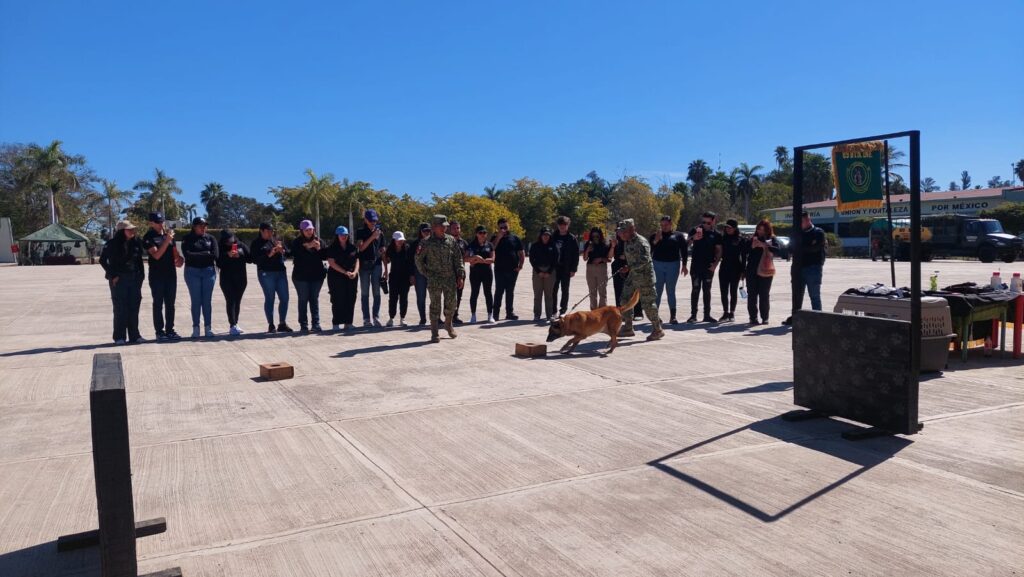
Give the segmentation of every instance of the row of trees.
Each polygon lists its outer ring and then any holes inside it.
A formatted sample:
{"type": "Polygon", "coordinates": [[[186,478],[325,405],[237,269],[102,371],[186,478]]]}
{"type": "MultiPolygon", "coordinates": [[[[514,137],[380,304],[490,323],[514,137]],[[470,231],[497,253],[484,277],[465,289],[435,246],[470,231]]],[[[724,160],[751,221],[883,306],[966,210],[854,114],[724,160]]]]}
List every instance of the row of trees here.
{"type": "MultiPolygon", "coordinates": [[[[744,163],[728,171],[714,170],[701,158],[688,163],[686,181],[661,183],[656,189],[646,178],[627,174],[612,183],[593,172],[575,181],[551,185],[524,176],[503,187],[487,186],[481,194],[458,192],[444,196],[434,195],[428,200],[398,195],[364,181],[352,181],[307,169],[300,183],[269,187],[274,205],[228,191],[219,182],[208,182],[200,192],[200,206],[178,200],[183,191],[175,179],[157,167],[151,179],[138,181],[128,189],[96,175],[83,156],[66,152],[59,140],[46,145],[0,144],[0,215],[11,216],[18,236],[48,225],[53,216],[68,225],[94,234],[124,216],[143,222],[150,211],[160,210],[170,219],[189,219],[203,212],[213,228],[252,228],[267,220],[282,228],[294,227],[302,218],[312,218],[321,232],[342,224],[358,226],[364,208],[375,207],[390,230],[413,230],[433,213],[443,213],[470,226],[481,224],[492,227],[501,216],[508,219],[514,231],[532,236],[562,213],[572,218],[572,231],[578,234],[595,226],[606,228],[622,218],[634,218],[641,230],[654,230],[661,214],[673,215],[682,228],[697,223],[702,212],[710,209],[725,218],[751,222],[767,209],[792,203],[793,160],[786,146],[775,147],[773,168],[744,163]]],[[[805,202],[832,199],[832,172],[828,156],[805,152],[803,165],[805,202]]],[[[889,162],[893,193],[906,192],[904,153],[893,147],[889,148],[889,162]]],[[[950,182],[950,189],[969,189],[972,179],[964,170],[960,183],[950,182]]],[[[939,190],[933,178],[922,179],[923,191],[939,190]]],[[[1024,182],[1024,159],[1014,165],[1016,176],[1024,182]]],[[[988,183],[991,188],[1010,184],[995,176],[988,183]]]]}

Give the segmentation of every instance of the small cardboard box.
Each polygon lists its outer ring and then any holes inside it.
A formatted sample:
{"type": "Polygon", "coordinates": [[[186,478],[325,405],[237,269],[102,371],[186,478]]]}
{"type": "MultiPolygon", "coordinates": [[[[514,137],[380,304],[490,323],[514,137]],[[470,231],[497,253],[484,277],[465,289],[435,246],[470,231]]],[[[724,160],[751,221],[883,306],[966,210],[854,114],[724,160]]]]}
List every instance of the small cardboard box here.
{"type": "Polygon", "coordinates": [[[546,344],[540,343],[516,343],[515,351],[515,355],[521,357],[542,357],[546,356],[547,348],[546,344]]]}
{"type": "Polygon", "coordinates": [[[293,378],[294,374],[294,369],[290,364],[282,362],[276,363],[266,363],[260,364],[260,376],[266,380],[280,380],[293,378]]]}

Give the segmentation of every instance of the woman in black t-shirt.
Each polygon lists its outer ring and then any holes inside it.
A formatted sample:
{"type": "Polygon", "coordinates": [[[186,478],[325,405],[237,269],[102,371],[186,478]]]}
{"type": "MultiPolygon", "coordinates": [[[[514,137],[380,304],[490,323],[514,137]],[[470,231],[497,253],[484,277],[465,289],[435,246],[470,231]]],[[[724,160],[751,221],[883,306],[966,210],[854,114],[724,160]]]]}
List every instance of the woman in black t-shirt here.
{"type": "Polygon", "coordinates": [[[335,332],[343,326],[349,331],[352,327],[358,284],[359,261],[356,247],[350,242],[348,229],[344,226],[338,226],[335,231],[335,241],[326,249],[326,255],[329,268],[327,278],[332,308],[332,327],[335,332]]]}
{"type": "Polygon", "coordinates": [[[405,319],[408,309],[408,295],[412,274],[410,249],[402,231],[395,231],[392,236],[392,241],[385,250],[383,259],[384,275],[388,289],[388,305],[389,319],[385,325],[389,327],[394,326],[394,319],[397,312],[399,316],[399,325],[403,327],[408,326],[405,319]]]}
{"type": "Polygon", "coordinates": [[[230,325],[229,334],[233,336],[238,336],[244,333],[238,326],[241,299],[247,287],[247,269],[246,264],[251,261],[249,247],[242,243],[231,230],[223,229],[220,235],[219,255],[217,259],[217,265],[220,270],[220,276],[219,283],[226,302],[227,317],[230,325]]]}
{"type": "Polygon", "coordinates": [[[586,277],[588,288],[590,292],[589,298],[591,310],[601,307],[607,306],[607,294],[608,264],[611,259],[611,246],[606,240],[602,231],[598,226],[591,229],[589,238],[584,248],[583,259],[587,262],[586,277]]]}
{"type": "Polygon", "coordinates": [[[548,321],[556,314],[554,295],[555,276],[559,253],[557,247],[551,242],[552,232],[550,228],[544,227],[541,231],[537,241],[531,244],[529,254],[530,265],[533,269],[534,321],[541,321],[541,304],[543,300],[545,317],[548,321]]]}
{"type": "Polygon", "coordinates": [[[468,256],[467,260],[470,264],[470,275],[471,293],[470,297],[471,323],[476,323],[476,314],[477,302],[481,287],[483,287],[487,316],[486,323],[493,323],[493,299],[492,288],[494,275],[492,269],[495,259],[494,245],[488,240],[488,234],[485,226],[478,226],[475,230],[474,239],[468,244],[467,251],[468,256]]]}

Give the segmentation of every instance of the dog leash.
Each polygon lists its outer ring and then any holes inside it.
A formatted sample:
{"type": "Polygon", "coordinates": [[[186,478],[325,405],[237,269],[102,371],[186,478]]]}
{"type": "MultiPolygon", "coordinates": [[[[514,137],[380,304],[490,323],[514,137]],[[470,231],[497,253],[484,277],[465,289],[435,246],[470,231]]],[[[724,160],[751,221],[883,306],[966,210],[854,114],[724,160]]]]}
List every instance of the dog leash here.
{"type": "Polygon", "coordinates": [[[606,286],[608,281],[620,272],[618,270],[610,275],[600,283],[601,284],[585,296],[574,305],[570,308],[568,312],[573,312],[580,304],[586,300],[602,287],[606,286]]]}

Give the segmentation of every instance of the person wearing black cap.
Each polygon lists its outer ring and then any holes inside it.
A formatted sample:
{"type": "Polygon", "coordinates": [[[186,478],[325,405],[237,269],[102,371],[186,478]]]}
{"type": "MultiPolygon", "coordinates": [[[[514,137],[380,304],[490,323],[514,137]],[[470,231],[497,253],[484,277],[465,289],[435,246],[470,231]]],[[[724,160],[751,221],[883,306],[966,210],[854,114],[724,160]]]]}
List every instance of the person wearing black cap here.
{"type": "Polygon", "coordinates": [[[266,319],[268,323],[268,333],[278,332],[289,333],[294,331],[286,323],[289,299],[289,292],[285,261],[286,249],[284,245],[275,235],[274,226],[265,222],[260,224],[260,235],[251,243],[250,250],[253,262],[257,265],[257,276],[264,294],[264,310],[266,319]],[[279,323],[275,329],[274,320],[274,314],[275,294],[278,302],[279,323]]]}
{"type": "Polygon", "coordinates": [[[744,272],[743,239],[739,231],[738,222],[734,219],[728,219],[725,224],[722,236],[722,259],[718,274],[723,310],[721,321],[735,321],[735,312],[738,302],[738,288],[744,272]]]}
{"type": "Polygon", "coordinates": [[[612,258],[611,249],[612,245],[607,242],[601,227],[592,227],[583,252],[583,258],[586,262],[586,278],[588,287],[591,310],[607,305],[608,263],[612,258]]]}
{"type": "Polygon", "coordinates": [[[190,295],[192,323],[193,325],[192,338],[199,338],[200,334],[199,324],[201,312],[204,322],[206,337],[213,337],[212,320],[212,295],[216,277],[215,263],[219,255],[218,243],[207,231],[207,221],[201,217],[195,217],[192,222],[192,230],[183,238],[182,245],[185,262],[185,281],[190,295]]]}
{"type": "Polygon", "coordinates": [[[500,218],[497,223],[499,231],[490,239],[495,251],[494,273],[495,277],[495,290],[493,308],[494,319],[498,320],[500,313],[503,297],[505,301],[506,319],[513,321],[518,320],[518,316],[514,312],[514,294],[519,272],[522,270],[526,258],[524,246],[519,237],[511,233],[507,218],[500,218]]]}
{"type": "Polygon", "coordinates": [[[113,339],[115,344],[136,343],[145,342],[138,330],[138,315],[141,302],[141,288],[145,275],[143,260],[144,249],[142,243],[135,233],[135,226],[127,220],[117,222],[115,236],[105,245],[100,258],[100,264],[105,272],[105,277],[108,281],[113,305],[113,339]]]}
{"type": "Polygon", "coordinates": [[[419,326],[425,326],[427,322],[426,318],[427,314],[426,306],[427,294],[427,278],[416,266],[415,258],[419,245],[429,237],[431,233],[431,226],[427,223],[421,223],[418,228],[418,237],[409,244],[409,253],[410,285],[415,287],[417,309],[420,315],[419,322],[419,326]]]}
{"type": "Polygon", "coordinates": [[[221,230],[217,263],[220,273],[219,283],[226,302],[226,311],[230,328],[228,333],[232,336],[238,336],[244,333],[239,327],[240,302],[247,287],[247,263],[251,261],[249,248],[239,241],[236,235],[228,229],[221,230]]]}
{"type": "Polygon", "coordinates": [[[174,239],[174,230],[166,227],[164,215],[160,212],[151,212],[149,218],[150,229],[142,238],[143,247],[148,254],[149,272],[148,276],[152,299],[152,314],[157,341],[177,340],[181,338],[174,329],[177,276],[176,268],[184,265],[184,259],[178,254],[174,239]]]}
{"type": "Polygon", "coordinates": [[[493,244],[489,241],[486,227],[478,226],[475,230],[474,239],[468,243],[466,250],[467,260],[470,264],[470,275],[471,293],[470,297],[471,323],[477,322],[476,312],[477,308],[477,301],[482,286],[487,314],[487,323],[493,323],[493,306],[492,287],[493,277],[492,266],[495,260],[493,244]]]}
{"type": "Polygon", "coordinates": [[[691,315],[687,321],[689,323],[697,323],[697,312],[702,292],[703,294],[703,322],[714,324],[718,322],[711,314],[711,294],[714,275],[722,255],[721,236],[715,229],[716,215],[712,212],[705,212],[702,216],[700,225],[690,231],[688,242],[692,248],[691,263],[688,271],[684,261],[683,275],[689,273],[691,278],[691,315]]]}
{"type": "Polygon", "coordinates": [[[655,286],[656,296],[655,307],[660,307],[663,292],[667,293],[667,302],[670,314],[669,324],[677,324],[676,311],[676,286],[680,274],[684,272],[687,253],[687,246],[686,237],[682,232],[674,230],[672,216],[665,215],[661,217],[659,230],[650,237],[654,270],[656,279],[655,286]]]}
{"type": "Polygon", "coordinates": [[[382,255],[385,248],[384,232],[377,211],[373,209],[367,209],[364,214],[364,226],[357,230],[355,236],[355,241],[360,261],[359,281],[361,294],[361,306],[364,326],[369,327],[374,326],[378,327],[382,326],[379,318],[381,303],[381,290],[380,285],[383,272],[382,255]],[[372,288],[372,313],[370,304],[371,290],[372,288]]]}
{"type": "Polygon", "coordinates": [[[559,255],[559,250],[552,241],[552,230],[548,227],[543,227],[536,242],[531,244],[529,257],[531,266],[533,270],[534,312],[534,321],[541,321],[541,304],[543,299],[545,318],[549,320],[556,315],[556,306],[554,293],[559,255]]]}
{"type": "Polygon", "coordinates": [[[580,247],[576,236],[569,232],[570,220],[568,216],[559,216],[556,221],[557,231],[552,234],[551,242],[558,249],[558,259],[555,269],[555,277],[554,296],[559,302],[559,314],[564,315],[568,308],[570,280],[577,273],[580,257],[580,247]]]}

